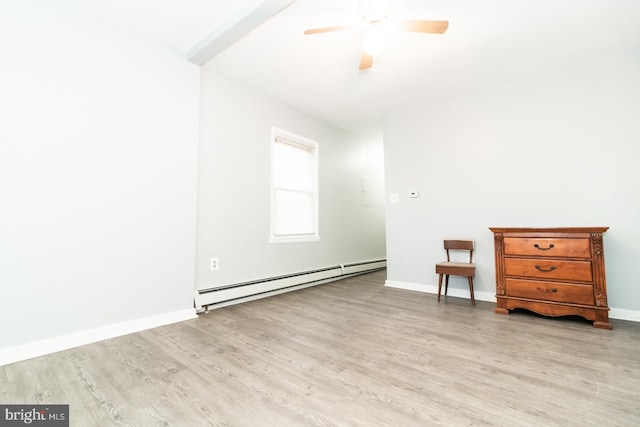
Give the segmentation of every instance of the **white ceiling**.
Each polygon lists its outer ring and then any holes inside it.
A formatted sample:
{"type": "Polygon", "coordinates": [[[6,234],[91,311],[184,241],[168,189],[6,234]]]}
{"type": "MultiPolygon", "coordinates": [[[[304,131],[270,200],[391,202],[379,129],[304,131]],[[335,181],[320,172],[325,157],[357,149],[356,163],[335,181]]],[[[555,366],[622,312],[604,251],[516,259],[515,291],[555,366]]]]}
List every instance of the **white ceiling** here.
{"type": "MultiPolygon", "coordinates": [[[[394,18],[448,20],[451,24],[444,35],[398,33],[391,38],[384,53],[375,59],[374,70],[359,72],[358,65],[363,32],[357,29],[310,36],[303,35],[304,29],[357,23],[357,0],[298,0],[208,61],[204,66],[343,128],[355,130],[380,122],[386,110],[408,103],[426,102],[481,87],[570,61],[578,61],[607,51],[640,48],[640,0],[394,0],[390,16],[394,18]]],[[[150,38],[185,57],[204,39],[260,5],[266,0],[69,0],[74,3],[127,29],[150,38]]]]}

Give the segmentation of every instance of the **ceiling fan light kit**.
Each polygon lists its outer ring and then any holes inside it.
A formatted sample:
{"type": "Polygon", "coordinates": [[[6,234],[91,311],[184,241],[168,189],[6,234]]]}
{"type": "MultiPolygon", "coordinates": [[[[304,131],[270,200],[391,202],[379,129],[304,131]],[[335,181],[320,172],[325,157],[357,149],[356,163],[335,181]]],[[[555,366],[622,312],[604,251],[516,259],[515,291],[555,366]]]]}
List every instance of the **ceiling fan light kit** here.
{"type": "Polygon", "coordinates": [[[373,56],[379,55],[383,51],[386,46],[387,40],[387,33],[385,28],[380,24],[373,24],[369,26],[369,27],[365,36],[363,40],[363,49],[369,54],[373,56]]]}
{"type": "MultiPolygon", "coordinates": [[[[392,28],[397,31],[439,34],[444,33],[448,27],[448,21],[410,20],[388,20],[388,14],[391,7],[391,0],[362,0],[359,4],[359,11],[364,28],[366,32],[363,41],[363,51],[361,55],[359,66],[359,70],[367,70],[372,68],[373,64],[373,57],[380,54],[385,49],[388,33],[392,28]]],[[[328,27],[309,29],[304,32],[305,35],[310,35],[349,29],[351,27],[339,26],[328,27]]]]}

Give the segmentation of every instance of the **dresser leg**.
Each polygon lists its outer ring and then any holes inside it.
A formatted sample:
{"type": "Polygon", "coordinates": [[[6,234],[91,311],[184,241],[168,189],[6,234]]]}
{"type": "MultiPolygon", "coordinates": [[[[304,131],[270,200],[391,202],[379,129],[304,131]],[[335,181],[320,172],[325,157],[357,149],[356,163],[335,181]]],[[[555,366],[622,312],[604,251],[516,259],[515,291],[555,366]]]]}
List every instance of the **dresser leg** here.
{"type": "Polygon", "coordinates": [[[506,308],[506,303],[504,299],[499,297],[497,297],[495,313],[508,315],[510,313],[509,312],[506,308]]]}
{"type": "Polygon", "coordinates": [[[595,320],[593,324],[594,327],[604,329],[612,329],[612,325],[609,322],[608,311],[601,310],[597,310],[595,314],[595,320]]]}
{"type": "Polygon", "coordinates": [[[609,323],[608,322],[594,321],[593,325],[595,328],[608,329],[612,329],[612,325],[609,323]]]}

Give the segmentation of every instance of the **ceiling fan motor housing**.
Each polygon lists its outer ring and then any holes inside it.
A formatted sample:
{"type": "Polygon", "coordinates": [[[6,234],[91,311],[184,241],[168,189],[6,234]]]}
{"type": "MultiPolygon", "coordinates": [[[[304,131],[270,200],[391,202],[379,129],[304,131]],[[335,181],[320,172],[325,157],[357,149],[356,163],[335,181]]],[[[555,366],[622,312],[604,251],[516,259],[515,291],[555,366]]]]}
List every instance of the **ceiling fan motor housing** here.
{"type": "Polygon", "coordinates": [[[359,3],[358,10],[360,17],[365,24],[378,23],[383,23],[386,19],[389,13],[391,6],[391,0],[361,0],[359,3]]]}

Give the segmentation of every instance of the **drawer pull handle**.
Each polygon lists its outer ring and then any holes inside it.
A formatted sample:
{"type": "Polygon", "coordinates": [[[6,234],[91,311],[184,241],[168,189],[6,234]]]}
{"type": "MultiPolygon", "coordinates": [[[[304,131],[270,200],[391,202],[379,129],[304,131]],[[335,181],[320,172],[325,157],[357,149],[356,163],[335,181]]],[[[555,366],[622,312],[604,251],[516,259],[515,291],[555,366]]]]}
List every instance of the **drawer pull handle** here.
{"type": "Polygon", "coordinates": [[[552,288],[552,290],[551,288],[552,292],[555,292],[553,293],[557,292],[557,288],[552,288]]]}
{"type": "Polygon", "coordinates": [[[550,272],[556,269],[556,266],[552,266],[548,269],[544,269],[539,266],[540,265],[535,265],[535,268],[540,271],[543,272],[550,272]]]}
{"type": "Polygon", "coordinates": [[[537,243],[533,245],[536,248],[540,250],[548,250],[554,248],[555,245],[552,243],[546,248],[541,248],[537,243]]]}

